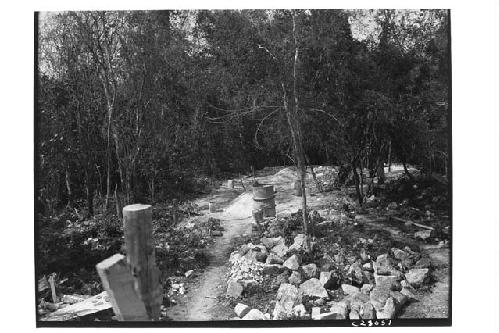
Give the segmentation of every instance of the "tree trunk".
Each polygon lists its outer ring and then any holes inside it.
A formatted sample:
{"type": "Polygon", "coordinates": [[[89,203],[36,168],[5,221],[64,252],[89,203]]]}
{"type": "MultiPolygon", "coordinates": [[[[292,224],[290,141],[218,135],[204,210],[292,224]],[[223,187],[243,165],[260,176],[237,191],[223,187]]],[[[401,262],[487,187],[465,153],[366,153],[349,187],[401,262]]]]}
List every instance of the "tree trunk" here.
{"type": "Polygon", "coordinates": [[[301,182],[302,204],[302,209],[303,229],[306,236],[306,248],[309,249],[309,242],[307,238],[308,233],[307,214],[307,204],[305,186],[305,165],[304,156],[302,148],[302,142],[300,139],[299,134],[297,129],[298,121],[295,117],[295,114],[292,113],[288,104],[286,90],[284,83],[282,85],[284,95],[283,97],[284,109],[286,113],[287,121],[290,129],[297,166],[297,176],[301,182]]]}
{"type": "Polygon", "coordinates": [[[364,183],[364,179],[363,164],[361,160],[360,167],[360,191],[362,200],[363,202],[364,194],[364,188],[363,190],[364,183]]]}
{"type": "Polygon", "coordinates": [[[86,191],[87,209],[87,217],[90,217],[94,215],[93,198],[93,190],[88,171],[86,168],[85,173],[85,187],[86,191]]]}
{"type": "Polygon", "coordinates": [[[388,172],[392,171],[391,170],[392,161],[391,158],[392,145],[392,141],[389,141],[388,156],[388,172]]]}
{"type": "Polygon", "coordinates": [[[70,169],[66,168],[65,173],[65,183],[68,197],[67,206],[70,207],[72,206],[72,193],[70,181],[70,175],[69,170],[70,169]]]}
{"type": "Polygon", "coordinates": [[[116,210],[116,214],[119,219],[122,219],[122,207],[119,196],[118,197],[117,189],[117,185],[115,185],[114,193],[114,197],[116,210]]]}
{"type": "Polygon", "coordinates": [[[385,181],[385,176],[383,163],[381,159],[380,158],[377,162],[377,184],[379,185],[384,183],[385,181]]]}
{"type": "Polygon", "coordinates": [[[363,203],[363,198],[359,188],[360,184],[359,176],[358,176],[356,163],[354,162],[352,162],[351,167],[352,165],[353,177],[354,179],[356,192],[358,199],[359,204],[362,205],[363,203]]]}
{"type": "Polygon", "coordinates": [[[406,163],[404,160],[402,163],[403,165],[405,174],[407,175],[411,182],[412,181],[413,183],[414,179],[413,175],[409,172],[407,168],[406,163]]]}
{"type": "Polygon", "coordinates": [[[155,177],[153,176],[151,180],[150,189],[151,198],[151,202],[152,204],[154,203],[155,195],[155,177]]]}
{"type": "MultiPolygon", "coordinates": [[[[299,100],[297,90],[297,69],[299,53],[296,30],[295,12],[292,11],[293,36],[295,52],[293,67],[293,90],[294,104],[293,113],[289,112],[287,114],[292,116],[288,123],[291,123],[292,138],[294,138],[294,145],[296,148],[296,155],[298,167],[298,171],[300,175],[302,195],[302,212],[304,231],[306,238],[305,243],[306,247],[306,251],[310,252],[310,246],[308,236],[308,222],[307,203],[305,185],[306,172],[305,159],[305,154],[303,148],[303,143],[300,123],[298,118],[299,106],[299,100]]],[[[287,107],[288,103],[286,103],[287,107]]]]}

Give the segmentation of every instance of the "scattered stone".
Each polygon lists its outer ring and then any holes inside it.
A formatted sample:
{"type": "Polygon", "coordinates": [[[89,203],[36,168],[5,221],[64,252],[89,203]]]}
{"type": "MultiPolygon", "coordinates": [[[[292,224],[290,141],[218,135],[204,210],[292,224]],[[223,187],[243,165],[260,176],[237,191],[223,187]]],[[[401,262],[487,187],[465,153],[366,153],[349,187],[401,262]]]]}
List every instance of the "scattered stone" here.
{"type": "Polygon", "coordinates": [[[299,260],[297,256],[298,255],[293,255],[285,261],[283,265],[291,270],[297,270],[299,267],[299,260]]]}
{"type": "Polygon", "coordinates": [[[280,274],[282,271],[282,266],[273,264],[264,264],[262,267],[262,274],[274,276],[280,274]]]}
{"type": "Polygon", "coordinates": [[[393,298],[389,297],[386,302],[382,310],[381,311],[377,311],[377,319],[391,319],[395,317],[396,311],[396,306],[393,298]]]}
{"type": "Polygon", "coordinates": [[[259,284],[256,280],[250,279],[252,280],[241,280],[240,283],[241,284],[243,285],[243,289],[246,293],[250,294],[256,292],[259,286],[259,284]]]}
{"type": "Polygon", "coordinates": [[[428,280],[429,276],[429,269],[427,268],[415,268],[417,269],[412,269],[407,273],[405,275],[406,279],[411,286],[416,288],[420,287],[428,280]]]}
{"type": "Polygon", "coordinates": [[[397,248],[392,248],[391,250],[393,254],[394,257],[398,260],[403,260],[407,258],[408,258],[409,254],[402,250],[397,248]]]}
{"type": "Polygon", "coordinates": [[[321,298],[317,298],[319,299],[315,299],[313,302],[314,305],[317,306],[321,307],[322,306],[325,304],[325,299],[321,298]]]}
{"type": "Polygon", "coordinates": [[[431,266],[431,262],[430,258],[427,257],[423,257],[416,262],[414,267],[417,268],[429,268],[431,266]]]}
{"type": "Polygon", "coordinates": [[[305,278],[315,278],[317,275],[317,268],[316,264],[312,263],[307,265],[302,266],[302,271],[304,272],[305,278]]]}
{"type": "Polygon", "coordinates": [[[360,315],[358,310],[351,309],[350,313],[349,314],[349,319],[352,320],[357,320],[361,319],[360,315]]]}
{"type": "Polygon", "coordinates": [[[365,282],[370,282],[365,280],[363,272],[363,269],[360,263],[356,262],[350,266],[347,274],[349,279],[350,279],[353,284],[362,285],[364,281],[365,282]]]}
{"type": "Polygon", "coordinates": [[[339,277],[332,271],[328,271],[330,272],[320,272],[320,282],[323,286],[326,289],[331,290],[338,289],[339,287],[339,277]]]}
{"type": "Polygon", "coordinates": [[[369,295],[370,291],[374,289],[372,288],[375,287],[371,284],[363,284],[362,289],[361,287],[361,292],[365,294],[369,295]]]}
{"type": "Polygon", "coordinates": [[[242,256],[238,253],[240,252],[234,251],[236,252],[232,252],[229,259],[229,262],[234,265],[235,264],[239,261],[240,261],[242,256]]]}
{"type": "Polygon", "coordinates": [[[401,280],[399,276],[391,275],[385,276],[387,275],[379,275],[375,273],[374,275],[375,283],[376,287],[383,289],[394,290],[401,290],[401,285],[399,281],[401,280]]]}
{"type": "Polygon", "coordinates": [[[259,249],[255,250],[253,249],[249,249],[243,257],[244,258],[249,261],[252,262],[257,261],[257,255],[261,253],[260,252],[259,249]]]}
{"type": "Polygon", "coordinates": [[[258,261],[263,263],[266,262],[267,254],[262,252],[257,252],[255,256],[255,259],[258,261]]]}
{"type": "Polygon", "coordinates": [[[284,243],[280,243],[273,247],[270,252],[275,254],[280,257],[284,257],[288,251],[288,247],[284,243]]]}
{"type": "MultiPolygon", "coordinates": [[[[366,263],[369,262],[370,258],[369,254],[368,256],[365,250],[363,249],[360,253],[360,257],[362,261],[362,263],[366,263]]],[[[361,237],[360,240],[362,239],[361,237]]]]}
{"type": "Polygon", "coordinates": [[[260,240],[261,242],[266,248],[270,250],[271,249],[275,246],[281,243],[285,244],[284,243],[284,239],[281,237],[277,237],[275,238],[261,238],[260,240]]]}
{"type": "Polygon", "coordinates": [[[306,250],[306,236],[303,234],[298,234],[294,239],[294,243],[289,247],[289,251],[295,250],[300,251],[302,250],[306,250]]]}
{"type": "Polygon", "coordinates": [[[343,302],[347,302],[346,303],[351,305],[351,307],[356,307],[356,304],[361,303],[360,305],[370,300],[369,295],[359,292],[346,296],[343,300],[343,302]]]}
{"type": "Polygon", "coordinates": [[[251,308],[245,304],[239,303],[235,306],[234,310],[237,316],[240,318],[244,317],[249,311],[250,313],[251,308]]]}
{"type": "Polygon", "coordinates": [[[424,230],[416,232],[415,231],[414,238],[424,240],[424,241],[430,238],[431,238],[432,232],[432,230],[424,230]]]}
{"type": "Polygon", "coordinates": [[[264,315],[266,319],[267,320],[271,320],[271,315],[269,313],[265,313],[264,315]]]}
{"type": "Polygon", "coordinates": [[[245,255],[250,249],[250,247],[249,246],[245,244],[246,245],[242,245],[238,250],[238,254],[241,256],[245,256],[245,255]]]}
{"type": "Polygon", "coordinates": [[[277,301],[273,313],[272,317],[274,320],[278,320],[290,318],[293,314],[293,307],[302,303],[302,295],[299,291],[294,285],[290,284],[281,284],[278,290],[277,295],[277,301]]]}
{"type": "Polygon", "coordinates": [[[241,319],[244,320],[267,320],[267,318],[262,312],[257,309],[252,309],[241,319]]]}
{"type": "Polygon", "coordinates": [[[329,303],[331,305],[330,309],[330,313],[336,314],[338,318],[334,318],[337,319],[346,319],[348,314],[348,307],[346,303],[344,302],[333,302],[329,303]]]}
{"type": "Polygon", "coordinates": [[[320,320],[321,318],[321,311],[320,307],[313,307],[312,310],[311,314],[311,318],[314,320],[320,320]]]}
{"type": "Polygon", "coordinates": [[[327,272],[332,270],[335,266],[334,260],[327,254],[325,254],[319,261],[320,271],[323,272],[327,272]]]}
{"type": "Polygon", "coordinates": [[[289,278],[288,279],[289,283],[295,285],[300,285],[303,281],[303,279],[301,273],[297,271],[293,271],[289,278]]]}
{"type": "Polygon", "coordinates": [[[374,307],[377,311],[381,311],[384,307],[387,300],[390,296],[390,290],[384,288],[380,288],[376,287],[370,292],[370,301],[374,307]]]}
{"type": "Polygon", "coordinates": [[[341,287],[344,294],[351,295],[360,292],[360,288],[358,288],[352,285],[346,284],[342,284],[341,287]]]}
{"type": "Polygon", "coordinates": [[[302,304],[298,304],[300,305],[297,305],[293,308],[293,312],[296,317],[303,317],[307,316],[307,312],[305,306],[302,304]]]}
{"type": "Polygon", "coordinates": [[[391,271],[393,271],[393,262],[389,256],[388,254],[383,254],[378,256],[376,262],[375,267],[375,271],[377,274],[384,275],[391,275],[391,271]]]}
{"type": "Polygon", "coordinates": [[[231,319],[232,320],[240,320],[242,319],[236,316],[231,319]]]}
{"type": "Polygon", "coordinates": [[[364,303],[361,309],[360,315],[362,319],[376,319],[376,311],[374,307],[370,302],[365,302],[367,303],[364,303]]]}
{"type": "Polygon", "coordinates": [[[300,285],[300,290],[303,295],[306,295],[311,297],[328,298],[328,294],[325,288],[321,285],[320,281],[316,278],[313,278],[306,281],[300,285]]]}
{"type": "Polygon", "coordinates": [[[407,303],[408,299],[408,297],[402,293],[397,291],[392,291],[391,290],[390,295],[394,300],[394,301],[396,308],[396,312],[401,310],[403,306],[407,303]]]}
{"type": "Polygon", "coordinates": [[[236,298],[240,297],[243,291],[243,287],[241,284],[234,280],[230,280],[228,283],[226,294],[231,297],[236,298]]]}
{"type": "Polygon", "coordinates": [[[290,274],[288,270],[284,270],[283,272],[276,276],[276,282],[279,286],[280,285],[283,283],[288,283],[290,274]]]}
{"type": "Polygon", "coordinates": [[[413,266],[414,263],[416,258],[412,256],[410,256],[402,260],[401,261],[398,265],[399,266],[401,270],[406,270],[413,266]]]}
{"type": "Polygon", "coordinates": [[[272,253],[268,255],[266,261],[267,264],[279,264],[279,265],[283,264],[284,260],[275,254],[273,253],[272,253]]]}
{"type": "Polygon", "coordinates": [[[413,290],[407,287],[403,287],[401,291],[401,293],[410,299],[415,299],[416,297],[416,296],[413,290]]]}
{"type": "Polygon", "coordinates": [[[362,266],[365,271],[368,271],[373,272],[373,266],[371,262],[367,262],[369,263],[362,264],[364,265],[362,266]]]}

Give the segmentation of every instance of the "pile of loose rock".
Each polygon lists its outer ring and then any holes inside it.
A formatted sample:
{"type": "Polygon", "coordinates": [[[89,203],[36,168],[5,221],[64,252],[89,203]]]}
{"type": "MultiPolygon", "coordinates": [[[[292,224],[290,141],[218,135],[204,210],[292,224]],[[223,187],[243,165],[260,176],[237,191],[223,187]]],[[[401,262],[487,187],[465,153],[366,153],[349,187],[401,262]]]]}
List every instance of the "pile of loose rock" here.
{"type": "Polygon", "coordinates": [[[260,239],[261,244],[256,245],[249,243],[231,254],[231,269],[228,282],[227,295],[236,298],[241,297],[244,291],[253,288],[259,288],[264,278],[270,276],[278,282],[275,307],[268,314],[255,309],[251,309],[241,302],[235,307],[236,319],[259,320],[311,319],[315,320],[330,319],[393,319],[406,303],[415,296],[416,289],[428,283],[430,275],[430,260],[407,247],[403,249],[392,248],[390,253],[379,255],[374,262],[369,256],[362,256],[349,266],[346,276],[340,277],[334,267],[335,260],[326,254],[315,262],[303,262],[303,258],[314,258],[310,255],[305,255],[305,235],[297,234],[292,245],[287,246],[282,237],[260,239]]]}

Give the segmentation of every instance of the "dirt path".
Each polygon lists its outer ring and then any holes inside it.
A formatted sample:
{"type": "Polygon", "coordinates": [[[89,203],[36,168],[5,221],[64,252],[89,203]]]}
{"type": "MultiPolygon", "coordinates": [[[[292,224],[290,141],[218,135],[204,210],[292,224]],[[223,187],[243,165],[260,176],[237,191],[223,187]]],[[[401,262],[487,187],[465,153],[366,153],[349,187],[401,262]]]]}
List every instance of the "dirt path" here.
{"type": "MultiPolygon", "coordinates": [[[[185,298],[176,305],[167,309],[167,316],[174,321],[194,321],[217,320],[228,320],[233,313],[227,313],[219,304],[217,298],[225,292],[227,267],[232,242],[235,238],[245,234],[250,235],[251,231],[253,198],[248,185],[247,190],[229,203],[221,212],[213,213],[206,212],[205,218],[212,217],[221,219],[221,224],[224,228],[223,236],[217,239],[215,244],[210,250],[210,264],[199,278],[190,285],[185,298]]],[[[276,197],[277,211],[281,214],[288,214],[299,207],[301,198],[293,197],[290,185],[294,176],[292,172],[280,172],[269,176],[255,177],[261,183],[273,184],[279,190],[276,197]]],[[[233,190],[223,188],[218,190],[217,197],[205,198],[198,201],[198,205],[211,201],[217,201],[224,207],[224,200],[235,194],[233,190]]]]}

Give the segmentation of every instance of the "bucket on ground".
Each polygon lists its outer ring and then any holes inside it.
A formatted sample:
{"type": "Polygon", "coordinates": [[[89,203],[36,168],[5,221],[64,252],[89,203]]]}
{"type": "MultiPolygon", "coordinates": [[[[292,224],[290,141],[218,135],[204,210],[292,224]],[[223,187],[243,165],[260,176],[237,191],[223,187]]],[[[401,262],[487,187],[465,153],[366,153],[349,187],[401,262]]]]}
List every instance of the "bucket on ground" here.
{"type": "Polygon", "coordinates": [[[209,202],[209,212],[211,213],[215,213],[217,211],[216,206],[217,205],[213,202],[209,202]]]}
{"type": "Polygon", "coordinates": [[[263,213],[263,217],[275,217],[276,215],[275,202],[274,198],[275,194],[274,185],[258,184],[252,187],[254,204],[253,205],[253,211],[257,211],[261,210],[263,213]]]}
{"type": "Polygon", "coordinates": [[[235,188],[234,187],[234,180],[228,180],[227,187],[231,189],[235,188]]]}

